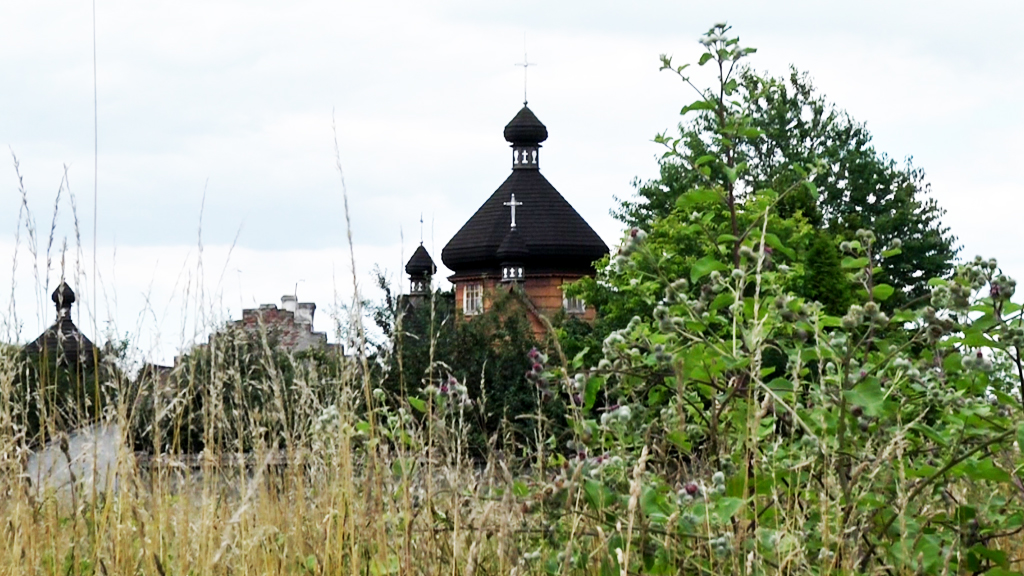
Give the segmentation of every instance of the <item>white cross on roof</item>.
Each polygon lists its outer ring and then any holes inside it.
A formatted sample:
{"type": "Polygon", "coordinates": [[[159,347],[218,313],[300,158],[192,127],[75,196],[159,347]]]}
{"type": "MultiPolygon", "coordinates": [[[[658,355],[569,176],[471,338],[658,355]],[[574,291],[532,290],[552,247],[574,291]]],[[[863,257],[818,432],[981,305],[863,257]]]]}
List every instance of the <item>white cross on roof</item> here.
{"type": "Polygon", "coordinates": [[[510,202],[503,203],[503,205],[511,207],[511,228],[516,228],[516,207],[524,205],[520,202],[516,201],[514,193],[512,193],[510,202]]]}

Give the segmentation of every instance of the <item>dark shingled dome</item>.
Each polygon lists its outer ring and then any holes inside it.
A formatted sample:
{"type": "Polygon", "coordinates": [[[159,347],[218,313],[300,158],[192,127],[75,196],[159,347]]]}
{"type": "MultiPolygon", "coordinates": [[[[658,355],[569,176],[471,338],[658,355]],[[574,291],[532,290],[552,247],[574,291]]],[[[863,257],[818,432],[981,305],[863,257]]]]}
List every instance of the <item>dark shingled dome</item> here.
{"type": "Polygon", "coordinates": [[[548,136],[547,129],[533,113],[529,108],[524,106],[504,129],[504,139],[514,145],[530,146],[528,145],[537,145],[546,140],[548,136]]]}
{"type": "Polygon", "coordinates": [[[416,277],[436,274],[436,266],[426,249],[421,244],[414,252],[412,256],[406,265],[405,269],[408,275],[416,277]]]}
{"type": "Polygon", "coordinates": [[[63,280],[60,285],[53,291],[51,298],[59,310],[63,308],[70,308],[72,304],[77,300],[74,292],[63,280]]]}
{"type": "Polygon", "coordinates": [[[509,201],[513,192],[522,205],[517,208],[517,234],[521,236],[530,255],[522,262],[530,273],[557,272],[589,274],[594,272],[593,263],[609,252],[607,246],[587,223],[538,170],[514,170],[506,180],[461,228],[442,250],[442,262],[458,276],[492,272],[500,267],[501,261],[497,252],[510,228],[511,220],[510,209],[503,204],[509,201]]]}

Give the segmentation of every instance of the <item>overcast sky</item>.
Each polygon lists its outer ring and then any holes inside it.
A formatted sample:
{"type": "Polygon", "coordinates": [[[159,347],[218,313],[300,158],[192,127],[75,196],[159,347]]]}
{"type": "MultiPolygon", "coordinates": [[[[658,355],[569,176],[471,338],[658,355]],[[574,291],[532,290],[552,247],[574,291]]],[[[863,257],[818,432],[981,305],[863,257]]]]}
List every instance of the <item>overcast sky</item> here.
{"type": "Polygon", "coordinates": [[[97,299],[92,299],[93,185],[93,5],[87,1],[11,0],[0,3],[0,142],[16,154],[34,223],[37,258],[32,258],[27,228],[18,226],[21,196],[12,158],[0,163],[0,309],[7,340],[28,341],[53,320],[45,285],[53,205],[66,167],[78,219],[77,233],[68,190],[60,197],[49,275],[50,290],[60,274],[61,247],[66,241],[65,272],[86,302],[79,322],[88,332],[132,337],[147,356],[164,361],[204,332],[195,328],[239,316],[241,308],[274,302],[288,292],[318,304],[317,329],[332,331],[331,313],[351,298],[351,273],[340,179],[335,168],[334,125],[347,186],[359,283],[368,289],[374,264],[402,282],[401,266],[420,240],[420,213],[424,214],[424,243],[439,265],[441,247],[509,174],[511,155],[501,131],[522,105],[524,34],[529,52],[529,106],[547,126],[550,135],[541,153],[541,171],[611,246],[622,229],[608,214],[617,197],[630,196],[632,179],[657,175],[655,134],[678,123],[678,110],[691,96],[673,75],[657,72],[661,52],[687,62],[699,55],[698,37],[715,21],[728,20],[745,45],[760,49],[748,62],[762,71],[783,75],[791,64],[810,73],[822,94],[868,125],[878,149],[899,160],[911,155],[924,171],[965,256],[997,256],[1006,270],[1024,279],[1024,227],[1019,225],[1022,116],[1024,4],[1007,2],[568,2],[416,2],[96,1],[98,158],[97,299]]]}

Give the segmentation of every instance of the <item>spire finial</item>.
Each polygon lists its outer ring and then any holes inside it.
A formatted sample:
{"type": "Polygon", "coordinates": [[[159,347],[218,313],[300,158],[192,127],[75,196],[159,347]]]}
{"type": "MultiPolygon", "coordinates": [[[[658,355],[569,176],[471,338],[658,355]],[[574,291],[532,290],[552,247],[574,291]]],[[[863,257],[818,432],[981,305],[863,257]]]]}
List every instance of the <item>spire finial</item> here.
{"type": "Polygon", "coordinates": [[[537,64],[529,62],[527,55],[526,44],[526,34],[524,31],[524,58],[522,63],[516,63],[515,66],[522,66],[524,70],[524,99],[523,103],[525,107],[527,104],[527,72],[529,66],[534,66],[537,64]]]}
{"type": "Polygon", "coordinates": [[[516,229],[516,207],[524,205],[520,202],[517,202],[515,198],[515,194],[512,192],[510,202],[503,203],[504,206],[509,206],[511,209],[511,229],[516,229]]]}

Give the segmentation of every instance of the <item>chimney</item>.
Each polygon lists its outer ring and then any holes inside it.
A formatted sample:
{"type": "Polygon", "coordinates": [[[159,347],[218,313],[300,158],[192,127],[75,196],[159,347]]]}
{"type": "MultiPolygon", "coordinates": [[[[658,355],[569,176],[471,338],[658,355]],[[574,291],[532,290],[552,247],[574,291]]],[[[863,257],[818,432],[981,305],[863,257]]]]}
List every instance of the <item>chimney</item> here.
{"type": "Polygon", "coordinates": [[[284,310],[295,313],[296,311],[297,297],[294,295],[285,295],[281,297],[282,307],[284,310]]]}
{"type": "Polygon", "coordinates": [[[311,328],[316,307],[315,303],[297,303],[293,302],[292,304],[294,311],[296,323],[308,324],[311,328]]]}

